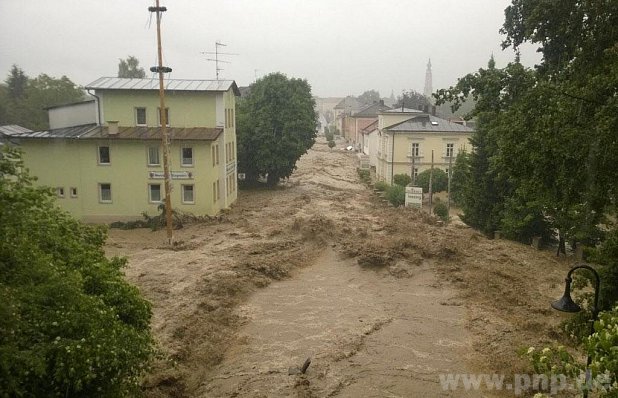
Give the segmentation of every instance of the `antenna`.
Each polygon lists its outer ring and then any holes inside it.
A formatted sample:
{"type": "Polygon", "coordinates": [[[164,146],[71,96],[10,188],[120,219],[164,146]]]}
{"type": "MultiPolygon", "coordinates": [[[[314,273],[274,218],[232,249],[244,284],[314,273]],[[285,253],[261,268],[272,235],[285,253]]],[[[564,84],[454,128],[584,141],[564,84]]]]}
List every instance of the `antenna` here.
{"type": "Polygon", "coordinates": [[[216,40],[215,45],[215,52],[201,52],[202,54],[207,55],[214,55],[216,58],[206,58],[206,62],[207,61],[215,62],[216,72],[216,79],[219,80],[219,71],[225,70],[219,66],[219,63],[232,63],[229,61],[219,59],[219,55],[227,55],[225,56],[240,55],[236,53],[229,53],[219,52],[219,47],[226,47],[227,45],[216,40]]]}

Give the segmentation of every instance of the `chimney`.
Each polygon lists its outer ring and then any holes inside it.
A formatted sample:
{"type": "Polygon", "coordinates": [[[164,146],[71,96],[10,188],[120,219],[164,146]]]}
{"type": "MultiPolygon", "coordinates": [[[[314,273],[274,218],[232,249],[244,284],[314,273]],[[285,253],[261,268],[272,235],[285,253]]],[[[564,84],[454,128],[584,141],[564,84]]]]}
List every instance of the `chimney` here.
{"type": "Polygon", "coordinates": [[[108,121],[108,135],[117,135],[119,131],[118,128],[118,121],[108,121]]]}

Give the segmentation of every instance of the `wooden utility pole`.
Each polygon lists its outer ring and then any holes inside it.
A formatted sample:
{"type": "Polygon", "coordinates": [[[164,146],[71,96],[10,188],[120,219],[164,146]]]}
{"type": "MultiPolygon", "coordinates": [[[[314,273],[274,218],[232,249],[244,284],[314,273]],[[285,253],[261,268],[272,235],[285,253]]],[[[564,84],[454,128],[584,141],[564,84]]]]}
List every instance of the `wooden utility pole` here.
{"type": "Polygon", "coordinates": [[[412,147],[412,156],[411,175],[411,180],[412,186],[416,186],[415,181],[415,156],[416,158],[415,148],[413,144],[412,147]]]}
{"type": "Polygon", "coordinates": [[[165,208],[166,228],[168,244],[172,245],[173,241],[172,209],[171,202],[171,178],[169,162],[169,140],[167,128],[167,114],[165,104],[164,73],[171,72],[171,68],[163,67],[162,62],[161,26],[161,13],[167,11],[167,7],[160,7],[160,0],[156,0],[156,6],[147,8],[151,12],[156,12],[157,34],[158,58],[158,66],[149,69],[154,72],[158,72],[159,79],[160,116],[162,139],[164,175],[165,201],[165,208]]]}
{"type": "Polygon", "coordinates": [[[449,155],[448,181],[447,192],[447,205],[448,213],[450,216],[451,196],[451,186],[452,166],[452,162],[453,154],[452,152],[450,157],[449,155]]]}
{"type": "Polygon", "coordinates": [[[434,151],[432,150],[431,160],[431,164],[429,182],[429,190],[428,188],[429,194],[429,212],[431,215],[432,209],[432,199],[433,192],[432,188],[433,180],[434,158],[434,151]]]}

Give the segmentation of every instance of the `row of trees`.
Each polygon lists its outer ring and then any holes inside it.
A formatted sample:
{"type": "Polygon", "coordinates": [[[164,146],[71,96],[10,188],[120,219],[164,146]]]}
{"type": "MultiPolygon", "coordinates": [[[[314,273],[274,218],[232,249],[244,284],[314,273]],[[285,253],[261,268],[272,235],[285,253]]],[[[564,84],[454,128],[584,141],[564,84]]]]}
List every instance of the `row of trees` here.
{"type": "MultiPolygon", "coordinates": [[[[594,245],[602,241],[607,245],[616,240],[603,237],[617,235],[615,227],[606,217],[615,215],[618,190],[618,143],[615,138],[618,127],[618,29],[618,2],[579,0],[567,3],[515,0],[505,11],[506,18],[502,31],[506,36],[502,47],[517,49],[525,42],[536,43],[544,59],[534,70],[524,67],[516,56],[515,61],[500,69],[491,58],[487,67],[461,78],[455,86],[435,93],[437,104],[452,102],[455,109],[470,97],[477,103],[468,117],[476,117],[478,127],[472,139],[473,152],[459,156],[456,162],[454,183],[461,184],[459,203],[463,209],[465,222],[489,234],[500,229],[506,237],[527,242],[534,236],[542,236],[549,240],[557,231],[560,252],[565,252],[566,242],[594,245]]],[[[617,277],[605,284],[605,297],[618,298],[617,277]]],[[[616,264],[616,259],[605,258],[602,262],[616,264]]]]}
{"type": "Polygon", "coordinates": [[[47,113],[45,108],[59,104],[75,102],[84,99],[85,92],[64,75],[60,79],[51,77],[46,74],[41,74],[35,78],[30,78],[17,65],[13,65],[5,82],[0,84],[0,125],[15,124],[34,130],[40,130],[48,128],[48,122],[47,113]]]}

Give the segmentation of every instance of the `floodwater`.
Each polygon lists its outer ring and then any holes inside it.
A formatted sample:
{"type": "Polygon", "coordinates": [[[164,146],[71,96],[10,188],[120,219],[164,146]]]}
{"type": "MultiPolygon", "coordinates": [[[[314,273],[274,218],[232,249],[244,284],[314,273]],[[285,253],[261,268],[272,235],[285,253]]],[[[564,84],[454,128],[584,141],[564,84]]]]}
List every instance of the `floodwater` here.
{"type": "Polygon", "coordinates": [[[439,374],[467,372],[465,359],[470,351],[470,338],[464,326],[464,309],[454,298],[454,292],[448,285],[440,284],[431,265],[427,263],[417,266],[407,278],[396,278],[383,270],[366,269],[358,266],[354,260],[345,259],[328,247],[313,265],[303,269],[290,279],[272,284],[267,288],[257,292],[238,310],[247,320],[238,332],[243,343],[230,348],[223,361],[200,387],[199,392],[201,397],[287,397],[292,396],[313,397],[413,397],[466,396],[464,391],[444,391],[440,385],[439,374]],[[289,367],[300,367],[307,358],[311,358],[311,363],[305,375],[289,375],[289,367]]]}

